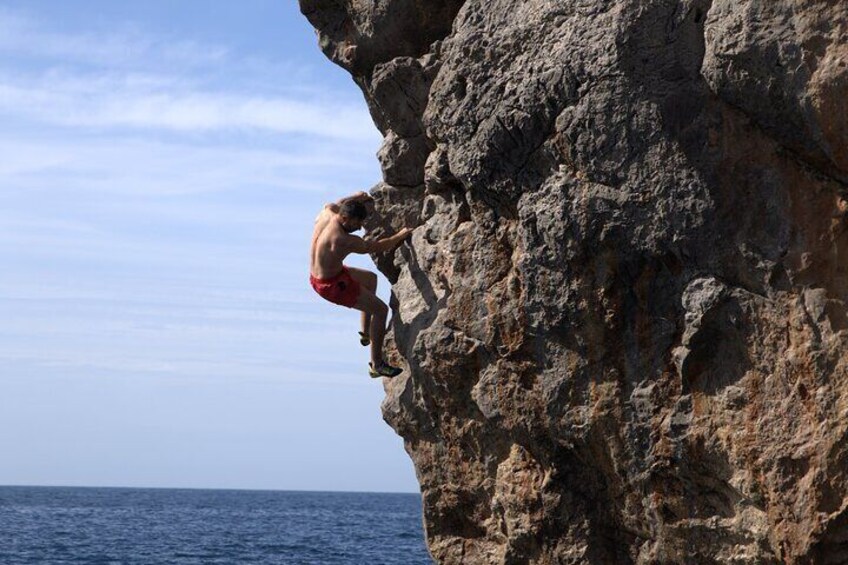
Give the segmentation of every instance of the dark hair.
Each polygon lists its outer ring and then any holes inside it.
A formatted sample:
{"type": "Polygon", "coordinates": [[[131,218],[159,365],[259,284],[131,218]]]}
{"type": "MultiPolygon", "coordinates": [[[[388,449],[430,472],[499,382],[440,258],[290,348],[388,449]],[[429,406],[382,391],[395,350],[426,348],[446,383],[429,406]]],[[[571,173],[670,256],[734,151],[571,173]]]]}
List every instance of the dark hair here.
{"type": "Polygon", "coordinates": [[[349,200],[343,203],[340,207],[340,213],[341,215],[351,219],[357,219],[363,221],[365,220],[368,214],[367,208],[365,206],[362,202],[349,200]]]}

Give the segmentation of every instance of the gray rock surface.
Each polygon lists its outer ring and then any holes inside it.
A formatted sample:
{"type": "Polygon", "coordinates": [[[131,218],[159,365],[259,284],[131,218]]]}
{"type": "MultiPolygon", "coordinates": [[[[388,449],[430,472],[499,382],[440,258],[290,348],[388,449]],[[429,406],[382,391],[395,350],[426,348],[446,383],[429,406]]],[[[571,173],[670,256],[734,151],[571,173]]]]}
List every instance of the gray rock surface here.
{"type": "Polygon", "coordinates": [[[385,140],[379,154],[385,179],[375,189],[374,237],[407,225],[418,226],[410,244],[376,261],[393,283],[391,354],[407,371],[385,385],[384,418],[403,438],[420,480],[428,545],[433,556],[443,563],[848,563],[848,109],[848,3],[843,0],[574,0],[300,0],[301,10],[318,30],[322,50],[352,73],[385,140]]]}

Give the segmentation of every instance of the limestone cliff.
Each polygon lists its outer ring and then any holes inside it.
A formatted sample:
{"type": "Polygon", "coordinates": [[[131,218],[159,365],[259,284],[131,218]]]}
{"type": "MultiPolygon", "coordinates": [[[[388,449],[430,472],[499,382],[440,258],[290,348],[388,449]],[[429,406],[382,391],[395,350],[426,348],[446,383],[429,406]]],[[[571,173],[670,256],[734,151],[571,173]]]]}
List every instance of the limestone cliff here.
{"type": "Polygon", "coordinates": [[[301,10],[318,30],[322,51],[352,73],[385,140],[378,155],[383,169],[372,233],[418,225],[410,245],[378,262],[394,286],[393,356],[407,368],[404,376],[385,383],[384,419],[403,437],[421,483],[428,548],[444,563],[848,563],[848,162],[848,1],[835,0],[300,0],[301,10]]]}

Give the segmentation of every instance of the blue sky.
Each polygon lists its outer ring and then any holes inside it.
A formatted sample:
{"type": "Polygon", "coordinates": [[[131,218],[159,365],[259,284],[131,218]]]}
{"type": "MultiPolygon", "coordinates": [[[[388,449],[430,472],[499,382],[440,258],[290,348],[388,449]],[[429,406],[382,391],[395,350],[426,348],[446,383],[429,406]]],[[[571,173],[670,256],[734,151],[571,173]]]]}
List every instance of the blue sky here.
{"type": "MultiPolygon", "coordinates": [[[[226,2],[58,1],[0,1],[0,314],[0,484],[103,485],[389,491],[417,491],[414,473],[400,441],[380,418],[381,385],[367,377],[367,351],[357,343],[358,314],[321,301],[308,286],[308,247],[313,220],[323,203],[373,185],[381,177],[375,155],[381,139],[351,78],[321,55],[313,31],[291,0],[226,2]]],[[[350,263],[373,268],[367,258],[356,257],[350,263]]],[[[386,280],[379,294],[388,297],[386,280]]]]}

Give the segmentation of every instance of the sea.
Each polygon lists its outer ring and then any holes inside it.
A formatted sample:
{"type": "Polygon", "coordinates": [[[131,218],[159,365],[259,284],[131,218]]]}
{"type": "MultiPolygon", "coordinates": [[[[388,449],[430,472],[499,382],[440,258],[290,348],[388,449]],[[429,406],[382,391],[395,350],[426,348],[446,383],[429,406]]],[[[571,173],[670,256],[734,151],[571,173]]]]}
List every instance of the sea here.
{"type": "Polygon", "coordinates": [[[348,564],[432,564],[424,543],[420,495],[412,494],[175,489],[28,487],[0,487],[0,565],[35,564],[348,564]]]}

